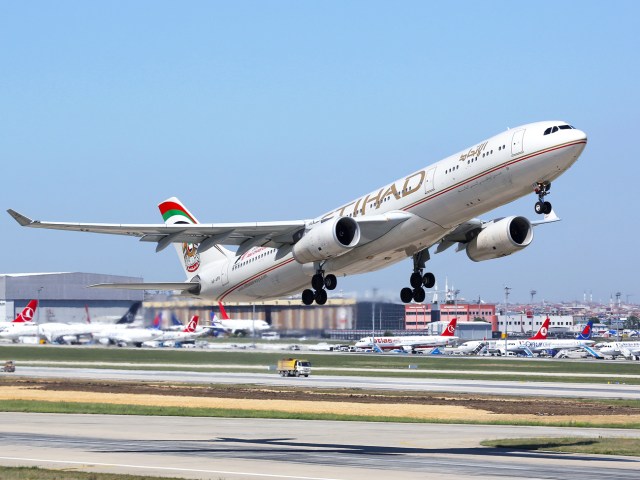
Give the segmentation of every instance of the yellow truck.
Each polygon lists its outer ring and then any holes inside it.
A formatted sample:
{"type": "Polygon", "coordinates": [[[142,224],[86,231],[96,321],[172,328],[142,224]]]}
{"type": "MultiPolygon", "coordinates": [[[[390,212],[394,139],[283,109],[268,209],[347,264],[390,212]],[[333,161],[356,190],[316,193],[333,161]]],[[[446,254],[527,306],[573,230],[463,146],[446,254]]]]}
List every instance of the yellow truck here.
{"type": "Polygon", "coordinates": [[[278,360],[277,369],[278,373],[283,377],[292,376],[297,376],[295,377],[303,376],[308,377],[311,371],[311,365],[308,360],[289,358],[278,360]]]}

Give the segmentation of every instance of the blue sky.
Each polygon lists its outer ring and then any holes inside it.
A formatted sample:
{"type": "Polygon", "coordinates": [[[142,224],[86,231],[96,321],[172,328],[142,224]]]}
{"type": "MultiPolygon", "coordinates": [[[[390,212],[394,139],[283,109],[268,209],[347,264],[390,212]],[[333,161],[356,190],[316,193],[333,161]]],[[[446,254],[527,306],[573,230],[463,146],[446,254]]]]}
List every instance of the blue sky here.
{"type": "MultiPolygon", "coordinates": [[[[0,8],[0,157],[2,168],[1,205],[41,220],[159,224],[158,202],[177,195],[202,222],[270,221],[313,217],[505,129],[538,120],[563,119],[588,133],[590,142],[577,164],[555,183],[550,198],[563,222],[537,229],[532,246],[506,259],[475,263],[452,251],[434,256],[428,266],[444,284],[445,275],[466,298],[502,299],[504,284],[513,287],[510,301],[527,301],[530,289],[538,290],[537,300],[580,300],[585,290],[604,302],[617,291],[640,303],[637,196],[638,189],[637,142],[640,66],[637,2],[347,2],[130,2],[1,2],[0,8]]],[[[22,229],[6,214],[0,215],[0,272],[81,271],[143,276],[147,281],[182,280],[182,272],[172,249],[156,254],[153,246],[129,238],[22,229]]],[[[394,296],[407,282],[412,265],[409,260],[383,271],[341,279],[339,288],[364,294],[374,288],[394,296]]],[[[485,215],[486,219],[519,213],[534,218],[532,195],[485,215]]]]}

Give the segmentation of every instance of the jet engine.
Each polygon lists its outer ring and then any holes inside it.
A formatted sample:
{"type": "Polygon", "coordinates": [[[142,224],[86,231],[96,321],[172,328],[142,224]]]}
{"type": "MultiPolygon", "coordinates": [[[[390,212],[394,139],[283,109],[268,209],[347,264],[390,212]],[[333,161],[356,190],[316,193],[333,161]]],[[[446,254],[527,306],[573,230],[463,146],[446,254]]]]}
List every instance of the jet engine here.
{"type": "Polygon", "coordinates": [[[492,222],[483,228],[480,232],[473,240],[469,242],[466,249],[467,254],[470,259],[477,262],[506,256],[523,249],[531,243],[533,239],[533,229],[531,224],[527,218],[520,216],[512,216],[497,220],[492,222]]]}
{"type": "Polygon", "coordinates": [[[360,239],[360,230],[357,222],[352,217],[336,217],[325,222],[315,225],[309,230],[305,232],[298,242],[294,244],[292,251],[294,259],[302,264],[325,260],[342,255],[347,252],[358,244],[360,239]]]}

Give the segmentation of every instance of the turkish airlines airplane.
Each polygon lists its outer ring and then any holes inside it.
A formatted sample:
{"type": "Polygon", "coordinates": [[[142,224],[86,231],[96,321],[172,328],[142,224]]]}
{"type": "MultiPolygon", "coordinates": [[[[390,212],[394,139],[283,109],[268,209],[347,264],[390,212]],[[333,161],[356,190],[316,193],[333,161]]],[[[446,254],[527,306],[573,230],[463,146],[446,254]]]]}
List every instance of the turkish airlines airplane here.
{"type": "Polygon", "coordinates": [[[533,344],[534,341],[546,341],[550,324],[550,319],[547,317],[543,322],[536,334],[526,339],[506,340],[506,344],[504,340],[498,340],[487,342],[487,350],[492,353],[497,353],[501,355],[505,355],[508,352],[532,354],[530,348],[533,344]]]}
{"type": "Polygon", "coordinates": [[[449,345],[459,339],[454,335],[457,322],[457,318],[453,318],[446,327],[442,334],[438,335],[415,335],[399,336],[365,337],[355,343],[355,348],[373,348],[377,347],[381,350],[390,350],[401,349],[410,352],[414,352],[418,349],[430,348],[449,345]]]}
{"type": "Polygon", "coordinates": [[[160,342],[170,341],[183,342],[192,341],[201,336],[207,333],[206,329],[197,330],[199,318],[199,315],[194,315],[185,328],[181,331],[164,331],[161,335],[153,340],[160,342]]]}
{"type": "Polygon", "coordinates": [[[30,300],[20,313],[19,312],[13,321],[7,322],[0,322],[0,331],[14,324],[28,323],[32,321],[36,311],[38,304],[38,300],[30,300]]]}
{"type": "Polygon", "coordinates": [[[434,287],[435,275],[424,271],[433,246],[437,254],[456,244],[475,262],[506,256],[526,248],[533,240],[533,225],[559,220],[546,200],[551,184],[577,160],[587,144],[587,134],[562,121],[543,121],[511,129],[475,144],[438,162],[412,173],[313,219],[273,222],[201,224],[178,199],[170,198],[159,205],[165,224],[96,224],[35,221],[11,209],[7,211],[20,225],[29,227],[136,236],[142,241],[156,243],[156,252],[174,243],[188,281],[132,284],[104,284],[99,286],[110,288],[173,290],[218,301],[251,301],[281,298],[301,292],[303,304],[325,304],[328,290],[336,289],[337,277],[375,271],[407,258],[413,259],[407,286],[399,294],[404,303],[425,301],[425,289],[434,287]],[[476,217],[531,193],[536,195],[535,212],[546,217],[534,223],[521,215],[482,221],[476,217]],[[236,252],[226,249],[223,245],[236,245],[236,252]]]}
{"type": "Polygon", "coordinates": [[[231,319],[228,315],[222,303],[219,301],[219,307],[222,320],[214,319],[212,323],[213,327],[221,329],[226,332],[236,335],[237,334],[252,334],[256,332],[263,332],[271,329],[271,325],[263,319],[231,319]]]}

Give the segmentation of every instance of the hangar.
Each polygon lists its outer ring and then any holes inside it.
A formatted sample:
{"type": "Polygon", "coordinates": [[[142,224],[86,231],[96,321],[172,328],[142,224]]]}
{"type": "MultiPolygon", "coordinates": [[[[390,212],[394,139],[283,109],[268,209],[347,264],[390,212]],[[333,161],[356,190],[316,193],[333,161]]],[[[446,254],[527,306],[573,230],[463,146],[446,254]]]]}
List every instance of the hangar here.
{"type": "Polygon", "coordinates": [[[86,322],[88,313],[92,319],[121,316],[133,302],[142,301],[144,296],[142,291],[87,288],[89,285],[101,283],[142,282],[143,278],[78,272],[61,272],[59,273],[36,273],[0,274],[0,321],[11,321],[22,308],[32,299],[38,299],[40,304],[35,319],[40,322],[86,322]]]}

